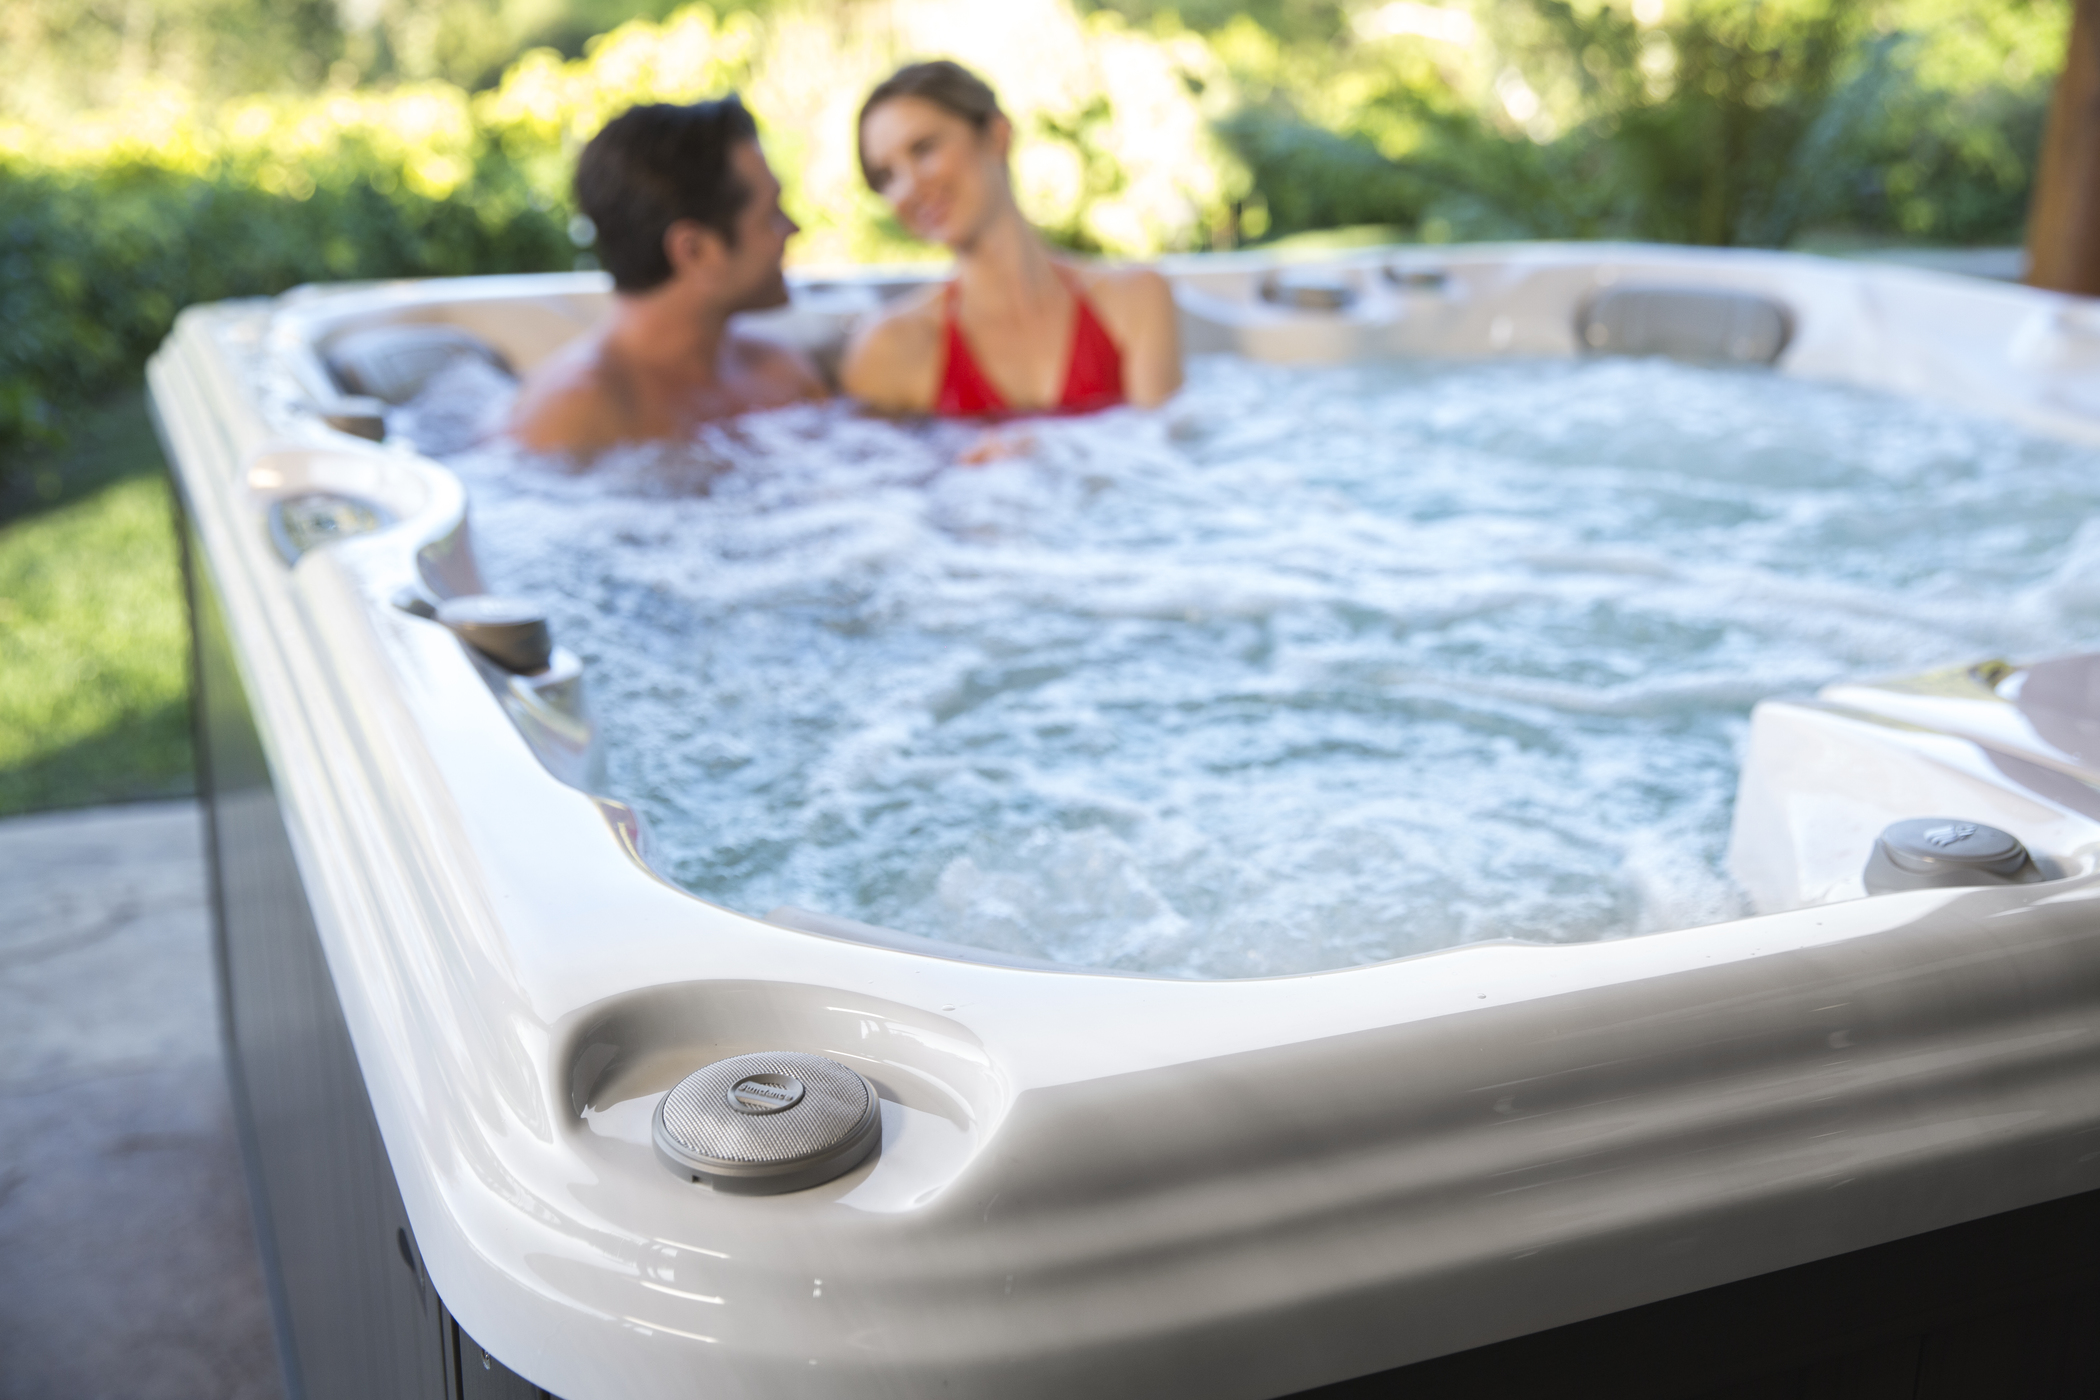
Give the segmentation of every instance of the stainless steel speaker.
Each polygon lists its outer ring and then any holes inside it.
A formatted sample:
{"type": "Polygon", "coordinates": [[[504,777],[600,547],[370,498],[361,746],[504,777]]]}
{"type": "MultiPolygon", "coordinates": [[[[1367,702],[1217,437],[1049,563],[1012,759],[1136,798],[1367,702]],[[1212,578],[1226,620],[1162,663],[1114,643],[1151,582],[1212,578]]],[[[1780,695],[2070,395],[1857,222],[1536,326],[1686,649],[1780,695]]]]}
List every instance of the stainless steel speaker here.
{"type": "Polygon", "coordinates": [[[879,1099],[872,1085],[855,1071],[825,1056],[783,1052],[741,1055],[692,1072],[664,1096],[654,1115],[654,1140],[658,1153],[674,1171],[722,1190],[746,1194],[775,1194],[817,1185],[850,1171],[878,1148],[880,1139],[879,1099]]]}

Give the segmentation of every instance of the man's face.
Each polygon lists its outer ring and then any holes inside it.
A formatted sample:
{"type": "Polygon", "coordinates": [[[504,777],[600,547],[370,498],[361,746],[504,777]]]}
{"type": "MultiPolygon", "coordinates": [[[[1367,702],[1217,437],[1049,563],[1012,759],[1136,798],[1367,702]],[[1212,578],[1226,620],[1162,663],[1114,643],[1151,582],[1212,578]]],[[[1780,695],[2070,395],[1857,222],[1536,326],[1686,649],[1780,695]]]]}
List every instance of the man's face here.
{"type": "Polygon", "coordinates": [[[785,304],[789,298],[781,268],[786,241],[800,230],[780,206],[781,185],[770,169],[756,141],[744,141],[731,149],[729,165],[748,195],[736,221],[736,245],[725,250],[723,286],[729,298],[731,312],[756,310],[785,304]]]}

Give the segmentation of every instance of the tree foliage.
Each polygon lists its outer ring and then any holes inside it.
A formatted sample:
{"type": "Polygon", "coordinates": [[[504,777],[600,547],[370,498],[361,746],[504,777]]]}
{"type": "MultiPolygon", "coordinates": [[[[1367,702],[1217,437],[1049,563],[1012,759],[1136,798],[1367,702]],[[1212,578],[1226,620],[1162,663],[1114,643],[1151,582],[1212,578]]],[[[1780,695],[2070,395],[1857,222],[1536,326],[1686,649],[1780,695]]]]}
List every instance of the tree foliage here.
{"type": "Polygon", "coordinates": [[[1215,38],[1250,100],[1224,127],[1267,205],[1276,233],[1320,227],[1339,213],[1430,237],[1630,237],[1701,244],[1787,246],[1806,234],[1844,230],[1864,236],[1963,243],[2019,238],[2054,65],[2060,61],[2069,8],[2058,0],[2012,0],[2000,7],[1963,7],[1931,0],[1649,0],[1623,5],[1581,0],[1498,0],[1472,12],[1475,41],[1463,47],[1414,33],[1276,34],[1227,24],[1215,38]]]}
{"type": "Polygon", "coordinates": [[[1082,14],[1070,0],[729,0],[662,13],[671,0],[65,0],[10,0],[0,13],[0,447],[55,435],[66,410],[132,372],[187,302],[275,292],[300,281],[571,266],[567,178],[579,147],[605,118],[636,100],[686,100],[740,87],[757,113],[808,259],[921,257],[860,183],[852,119],[865,90],[901,59],[944,51],[987,73],[1016,121],[1016,184],[1028,213],[1067,247],[1130,256],[1362,223],[1418,239],[1612,236],[1777,247],[1838,230],[1869,238],[1969,242],[2018,238],[2052,74],[2064,54],[2068,0],[1270,0],[1095,0],[1082,14]]]}

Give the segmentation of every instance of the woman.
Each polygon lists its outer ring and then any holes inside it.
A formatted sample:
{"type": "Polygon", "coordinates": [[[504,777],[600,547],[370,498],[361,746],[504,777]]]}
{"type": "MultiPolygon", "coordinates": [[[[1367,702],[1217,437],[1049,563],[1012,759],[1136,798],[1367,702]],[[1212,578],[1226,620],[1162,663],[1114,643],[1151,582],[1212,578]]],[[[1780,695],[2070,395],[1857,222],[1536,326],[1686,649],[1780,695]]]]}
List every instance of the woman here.
{"type": "Polygon", "coordinates": [[[954,251],[957,271],[953,281],[908,300],[862,330],[848,349],[842,369],[844,389],[878,411],[959,416],[1046,412],[1085,412],[1122,403],[1156,406],[1180,387],[1181,373],[1174,304],[1165,279],[1150,269],[1085,269],[1057,261],[1017,207],[1007,166],[1013,131],[990,88],[958,64],[943,60],[906,66],[874,89],[859,114],[859,149],[864,176],[911,232],[954,251]]]}

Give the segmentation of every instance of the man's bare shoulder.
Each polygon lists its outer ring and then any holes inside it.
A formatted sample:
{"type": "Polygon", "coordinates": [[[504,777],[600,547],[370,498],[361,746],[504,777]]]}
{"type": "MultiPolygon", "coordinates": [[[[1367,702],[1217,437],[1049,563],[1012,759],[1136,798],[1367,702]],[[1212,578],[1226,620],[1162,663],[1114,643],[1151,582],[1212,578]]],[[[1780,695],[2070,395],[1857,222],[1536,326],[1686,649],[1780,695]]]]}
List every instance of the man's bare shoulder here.
{"type": "Polygon", "coordinates": [[[728,351],[739,378],[751,380],[755,407],[771,402],[788,402],[828,397],[829,391],[822,376],[809,356],[799,348],[750,332],[731,331],[728,338],[728,351]]]}
{"type": "Polygon", "coordinates": [[[600,345],[593,337],[564,349],[530,373],[521,387],[505,427],[505,435],[533,452],[590,454],[617,441],[616,416],[600,345]]]}
{"type": "Polygon", "coordinates": [[[918,412],[931,405],[940,368],[943,325],[940,302],[945,288],[937,285],[902,297],[860,327],[849,341],[840,371],[844,390],[878,411],[918,412]]]}

